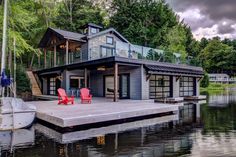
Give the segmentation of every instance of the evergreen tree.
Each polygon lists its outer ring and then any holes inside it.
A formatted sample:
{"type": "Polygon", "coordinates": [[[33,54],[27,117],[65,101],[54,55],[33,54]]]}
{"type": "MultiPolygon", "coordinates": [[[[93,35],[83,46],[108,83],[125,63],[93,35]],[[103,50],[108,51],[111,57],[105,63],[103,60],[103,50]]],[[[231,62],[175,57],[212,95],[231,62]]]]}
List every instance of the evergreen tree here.
{"type": "Polygon", "coordinates": [[[54,22],[55,24],[58,28],[67,30],[77,32],[80,30],[80,27],[90,22],[97,24],[102,24],[104,20],[104,16],[99,8],[95,6],[93,6],[91,2],[87,0],[65,0],[67,1],[61,3],[58,10],[58,15],[55,17],[54,22]]]}

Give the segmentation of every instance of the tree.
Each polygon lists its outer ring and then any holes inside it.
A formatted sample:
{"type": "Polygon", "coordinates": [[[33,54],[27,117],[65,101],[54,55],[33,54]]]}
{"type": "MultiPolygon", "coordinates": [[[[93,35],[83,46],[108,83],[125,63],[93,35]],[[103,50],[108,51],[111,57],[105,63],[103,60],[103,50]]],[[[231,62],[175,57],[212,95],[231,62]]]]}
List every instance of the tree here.
{"type": "Polygon", "coordinates": [[[235,54],[235,51],[232,46],[228,46],[228,45],[222,43],[218,38],[213,38],[215,39],[210,40],[208,45],[205,47],[200,55],[200,58],[202,58],[203,66],[206,70],[208,72],[215,72],[219,73],[224,72],[228,72],[231,68],[235,67],[235,63],[232,61],[236,58],[232,55],[235,54]]]}
{"type": "Polygon", "coordinates": [[[169,30],[169,29],[178,24],[178,20],[176,15],[168,5],[162,0],[158,1],[148,0],[113,0],[112,6],[112,10],[113,14],[111,15],[110,22],[110,26],[115,28],[122,34],[131,42],[135,44],[156,48],[164,43],[164,39],[165,35],[169,30]]]}
{"type": "Polygon", "coordinates": [[[171,52],[180,53],[181,55],[181,61],[184,62],[186,61],[187,54],[185,44],[187,40],[184,28],[179,25],[177,25],[170,29],[169,30],[165,37],[166,42],[167,43],[163,46],[166,51],[171,52]]]}
{"type": "Polygon", "coordinates": [[[209,77],[207,73],[204,73],[204,76],[200,83],[200,86],[204,88],[208,87],[209,85],[209,77]]]}
{"type": "Polygon", "coordinates": [[[57,16],[55,17],[53,21],[55,25],[59,28],[71,31],[77,32],[79,31],[81,26],[86,24],[90,22],[92,22],[96,24],[102,24],[104,20],[104,16],[101,11],[98,7],[93,6],[91,2],[87,0],[67,0],[63,2],[61,2],[59,7],[57,16]]]}

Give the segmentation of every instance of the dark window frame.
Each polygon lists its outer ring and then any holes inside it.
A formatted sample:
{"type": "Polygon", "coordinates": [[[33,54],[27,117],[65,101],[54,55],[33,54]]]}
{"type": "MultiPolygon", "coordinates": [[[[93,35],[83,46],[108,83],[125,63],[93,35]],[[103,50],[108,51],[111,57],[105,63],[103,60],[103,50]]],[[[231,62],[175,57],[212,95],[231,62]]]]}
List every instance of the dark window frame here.
{"type": "MultiPolygon", "coordinates": [[[[74,88],[74,87],[71,88],[71,84],[70,79],[71,81],[72,77],[76,77],[81,78],[76,80],[78,80],[78,85],[81,85],[79,81],[80,80],[80,82],[82,78],[84,80],[84,84],[85,83],[85,79],[84,76],[76,75],[70,75],[69,80],[69,89],[72,89],[72,88],[75,89],[79,89],[78,87],[74,88]]],[[[79,87],[82,88],[84,88],[85,85],[83,87],[79,87]]],[[[87,78],[88,80],[89,82],[89,78],[87,78]]]]}
{"type": "Polygon", "coordinates": [[[195,79],[193,77],[189,77],[185,76],[180,78],[179,87],[179,93],[180,97],[193,96],[195,95],[195,82],[194,84],[195,79]],[[187,90],[185,89],[186,87],[187,89],[187,90]],[[193,85],[190,85],[191,84],[193,85]],[[188,94],[185,94],[186,93],[188,94]]]}
{"type": "Polygon", "coordinates": [[[97,29],[98,28],[90,27],[90,33],[92,34],[96,34],[98,32],[97,29]],[[93,30],[97,31],[95,32],[91,31],[93,30]]]}
{"type": "Polygon", "coordinates": [[[163,98],[167,98],[172,96],[172,85],[171,80],[172,82],[172,78],[171,76],[163,75],[152,75],[156,78],[153,80],[150,79],[149,86],[149,97],[150,99],[163,98]],[[160,92],[159,90],[158,92],[157,88],[161,88],[160,92]],[[154,91],[151,91],[151,88],[154,88],[154,91]],[[161,80],[159,79],[157,78],[161,77],[161,80]],[[168,77],[168,79],[165,79],[165,77],[168,77]],[[161,85],[160,82],[160,80],[161,81],[161,85]],[[165,89],[168,88],[168,90],[165,89]],[[166,83],[167,82],[169,83],[166,83]],[[169,85],[166,85],[167,84],[169,85]],[[168,96],[165,96],[166,95],[168,96]]]}
{"type": "Polygon", "coordinates": [[[114,37],[110,36],[106,36],[106,44],[113,45],[114,43],[114,37]],[[108,40],[109,38],[112,39],[112,43],[109,43],[108,40]]]}
{"type": "Polygon", "coordinates": [[[115,50],[115,48],[113,47],[105,46],[101,45],[100,50],[100,58],[104,58],[104,57],[102,54],[102,49],[105,48],[106,50],[106,56],[105,57],[111,57],[109,56],[108,55],[108,49],[112,50],[111,51],[111,56],[114,56],[115,50]]]}

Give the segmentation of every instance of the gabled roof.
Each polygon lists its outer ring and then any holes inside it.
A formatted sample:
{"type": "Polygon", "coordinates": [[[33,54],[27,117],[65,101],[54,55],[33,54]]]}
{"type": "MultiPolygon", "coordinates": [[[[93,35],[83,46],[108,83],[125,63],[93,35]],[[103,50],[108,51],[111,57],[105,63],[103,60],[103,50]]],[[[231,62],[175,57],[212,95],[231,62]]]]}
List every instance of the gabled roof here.
{"type": "Polygon", "coordinates": [[[111,32],[113,33],[120,39],[124,42],[130,43],[129,42],[129,41],[117,31],[113,28],[109,28],[103,31],[99,32],[98,33],[87,36],[88,39],[103,35],[104,34],[111,32]]]}
{"type": "Polygon", "coordinates": [[[40,48],[46,47],[49,40],[50,40],[50,36],[54,35],[58,37],[59,39],[64,40],[62,39],[67,39],[76,41],[85,42],[87,42],[82,39],[82,38],[86,36],[85,35],[78,33],[68,31],[52,28],[48,28],[40,42],[39,45],[40,48]]]}

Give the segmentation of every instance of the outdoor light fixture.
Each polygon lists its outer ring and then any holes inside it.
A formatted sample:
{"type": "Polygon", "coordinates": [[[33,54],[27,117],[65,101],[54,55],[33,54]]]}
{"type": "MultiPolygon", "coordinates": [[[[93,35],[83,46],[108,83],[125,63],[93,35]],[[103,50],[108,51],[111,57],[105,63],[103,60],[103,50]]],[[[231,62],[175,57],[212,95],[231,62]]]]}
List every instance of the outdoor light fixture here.
{"type": "Polygon", "coordinates": [[[74,48],[77,50],[75,51],[80,51],[81,48],[79,47],[74,48]]]}
{"type": "Polygon", "coordinates": [[[62,50],[63,49],[65,48],[65,44],[64,46],[63,44],[59,46],[62,50]]]}
{"type": "Polygon", "coordinates": [[[105,66],[101,66],[103,67],[98,67],[97,70],[100,71],[105,71],[106,70],[105,66]]]}

